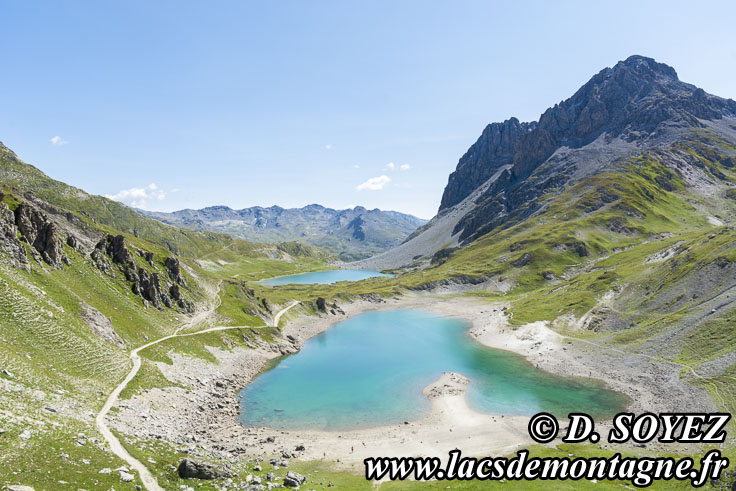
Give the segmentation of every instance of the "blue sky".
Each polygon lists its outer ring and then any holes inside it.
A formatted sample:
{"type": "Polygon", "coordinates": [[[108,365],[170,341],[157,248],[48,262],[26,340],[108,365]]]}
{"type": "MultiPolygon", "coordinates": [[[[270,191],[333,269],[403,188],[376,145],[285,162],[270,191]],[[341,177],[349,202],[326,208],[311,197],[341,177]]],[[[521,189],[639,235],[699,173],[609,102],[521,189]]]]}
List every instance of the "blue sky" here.
{"type": "Polygon", "coordinates": [[[403,211],[427,218],[435,214],[448,174],[487,123],[513,117],[533,121],[548,107],[567,97],[599,70],[633,54],[650,56],[675,67],[682,79],[715,94],[736,99],[736,2],[520,2],[430,1],[92,2],[35,2],[0,0],[0,60],[0,140],[50,176],[97,194],[110,195],[146,208],[167,211],[221,204],[237,208],[255,205],[303,206],[312,202],[338,208],[358,205],[403,211]]]}

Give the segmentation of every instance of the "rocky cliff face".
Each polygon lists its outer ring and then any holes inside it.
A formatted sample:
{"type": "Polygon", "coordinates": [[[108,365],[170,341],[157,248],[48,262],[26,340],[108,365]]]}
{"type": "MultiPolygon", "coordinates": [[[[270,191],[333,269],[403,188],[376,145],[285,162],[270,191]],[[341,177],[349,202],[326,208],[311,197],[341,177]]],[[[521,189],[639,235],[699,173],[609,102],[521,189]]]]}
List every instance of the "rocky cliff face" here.
{"type": "Polygon", "coordinates": [[[492,123],[487,126],[479,138],[460,159],[457,168],[450,176],[442,198],[440,209],[448,208],[457,204],[470,194],[479,184],[484,182],[488,179],[502,166],[512,164],[514,158],[516,144],[522,136],[535,128],[537,123],[521,123],[514,117],[502,123],[492,123]]]}
{"type": "Polygon", "coordinates": [[[0,190],[0,249],[7,257],[11,265],[17,268],[26,269],[28,264],[25,248],[18,238],[18,231],[15,222],[15,216],[8,206],[8,205],[2,202],[3,194],[0,190]]]}
{"type": "MultiPolygon", "coordinates": [[[[69,260],[64,256],[62,243],[59,236],[56,225],[43,213],[25,202],[18,204],[14,212],[14,223],[21,240],[29,244],[33,253],[39,259],[56,268],[60,268],[69,260]]],[[[14,233],[13,229],[6,225],[5,235],[10,243],[14,242],[11,238],[14,233]]],[[[17,247],[13,247],[16,251],[16,259],[20,260],[21,256],[25,256],[25,251],[19,252],[17,247]]],[[[10,218],[5,211],[6,221],[10,218]]]]}
{"type": "Polygon", "coordinates": [[[680,81],[674,69],[666,65],[641,56],[633,56],[611,68],[602,70],[568,99],[545,111],[537,123],[520,123],[514,119],[488,126],[479,139],[461,159],[455,172],[451,174],[443,196],[440,211],[461,202],[504,165],[511,165],[476,202],[477,206],[456,225],[454,233],[461,233],[461,240],[472,240],[494,228],[528,216],[536,211],[540,205],[534,200],[542,194],[559,189],[584,167],[611,161],[636,151],[656,146],[663,140],[670,142],[685,129],[704,127],[704,122],[736,117],[736,102],[707,94],[701,89],[680,81]],[[527,179],[534,173],[534,179],[527,179]]]}

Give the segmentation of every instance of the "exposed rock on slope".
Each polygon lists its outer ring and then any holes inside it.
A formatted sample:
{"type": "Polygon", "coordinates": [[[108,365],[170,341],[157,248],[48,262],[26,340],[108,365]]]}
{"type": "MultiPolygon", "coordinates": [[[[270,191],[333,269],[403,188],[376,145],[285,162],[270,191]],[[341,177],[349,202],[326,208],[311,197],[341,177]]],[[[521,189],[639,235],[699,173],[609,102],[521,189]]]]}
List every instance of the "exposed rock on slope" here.
{"type": "Polygon", "coordinates": [[[25,269],[28,264],[25,248],[18,238],[18,231],[15,222],[15,215],[3,201],[0,197],[0,248],[7,256],[12,266],[25,269]]]}
{"type": "MultiPolygon", "coordinates": [[[[163,284],[158,273],[136,263],[135,256],[126,245],[124,235],[108,235],[99,241],[90,256],[100,270],[114,276],[111,263],[120,265],[126,280],[130,282],[132,291],[157,308],[164,306],[170,308],[175,304],[186,312],[192,312],[194,308],[192,303],[184,299],[178,285],[186,287],[186,283],[181,272],[181,265],[178,259],[174,257],[165,258],[164,266],[166,271],[173,282],[167,286],[163,284]]],[[[148,266],[155,269],[152,252],[138,250],[138,255],[143,258],[148,266]]]]}
{"type": "Polygon", "coordinates": [[[95,308],[90,306],[82,301],[80,309],[80,318],[89,326],[92,331],[103,339],[122,348],[126,348],[122,339],[113,328],[111,320],[105,316],[95,308]]]}
{"type": "Polygon", "coordinates": [[[45,215],[29,205],[25,203],[20,203],[15,211],[15,223],[21,235],[21,239],[29,243],[45,262],[56,268],[61,268],[63,262],[69,261],[64,257],[62,244],[57,232],[56,225],[48,219],[45,215]]]}
{"type": "Polygon", "coordinates": [[[183,286],[187,286],[181,272],[181,265],[178,259],[174,257],[168,257],[165,261],[165,266],[168,272],[170,279],[177,284],[183,286]]]}

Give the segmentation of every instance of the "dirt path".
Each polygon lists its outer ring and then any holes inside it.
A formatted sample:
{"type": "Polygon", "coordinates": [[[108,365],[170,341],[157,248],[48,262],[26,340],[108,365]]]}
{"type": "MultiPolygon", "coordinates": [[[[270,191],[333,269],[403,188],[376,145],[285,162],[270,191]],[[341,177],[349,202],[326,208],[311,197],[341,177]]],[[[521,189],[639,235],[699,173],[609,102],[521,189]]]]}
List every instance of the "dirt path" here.
{"type": "MultiPolygon", "coordinates": [[[[109,444],[113,453],[125,461],[130,467],[138,472],[144,487],[150,491],[163,491],[156,479],[144,464],[135,458],[124,448],[119,440],[111,431],[106,423],[105,418],[109,411],[117,402],[120,394],[137,374],[141,366],[142,361],[138,353],[151,346],[172,338],[198,335],[210,332],[234,329],[240,329],[247,326],[221,326],[209,328],[197,332],[179,334],[181,330],[202,322],[213,313],[220,304],[220,298],[218,294],[215,303],[208,309],[197,314],[181,326],[172,334],[160,338],[134,349],[130,353],[130,357],[133,362],[133,367],[126,377],[113,391],[96,417],[96,426],[104,438],[109,444]]],[[[274,316],[272,325],[277,326],[282,315],[300,302],[294,301],[287,307],[281,310],[274,316]]]]}

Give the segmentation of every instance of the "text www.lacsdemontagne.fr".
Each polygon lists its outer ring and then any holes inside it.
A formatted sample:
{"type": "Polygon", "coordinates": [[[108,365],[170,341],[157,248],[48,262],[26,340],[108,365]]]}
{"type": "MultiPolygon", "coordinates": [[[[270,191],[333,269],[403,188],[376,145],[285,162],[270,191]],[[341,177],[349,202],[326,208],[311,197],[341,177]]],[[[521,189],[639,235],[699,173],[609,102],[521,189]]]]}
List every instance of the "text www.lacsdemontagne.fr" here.
{"type": "Polygon", "coordinates": [[[700,466],[696,467],[694,459],[687,457],[676,459],[669,457],[641,457],[637,458],[623,457],[618,453],[610,457],[575,458],[543,457],[530,457],[527,450],[520,451],[512,458],[498,457],[477,458],[462,457],[459,449],[449,452],[447,463],[444,467],[438,457],[380,457],[364,459],[365,475],[367,480],[404,480],[409,478],[419,480],[577,480],[604,480],[627,481],[638,487],[646,487],[658,480],[671,480],[690,481],[693,487],[700,487],[711,478],[717,478],[729,462],[717,450],[708,451],[700,460],[700,466]]]}

